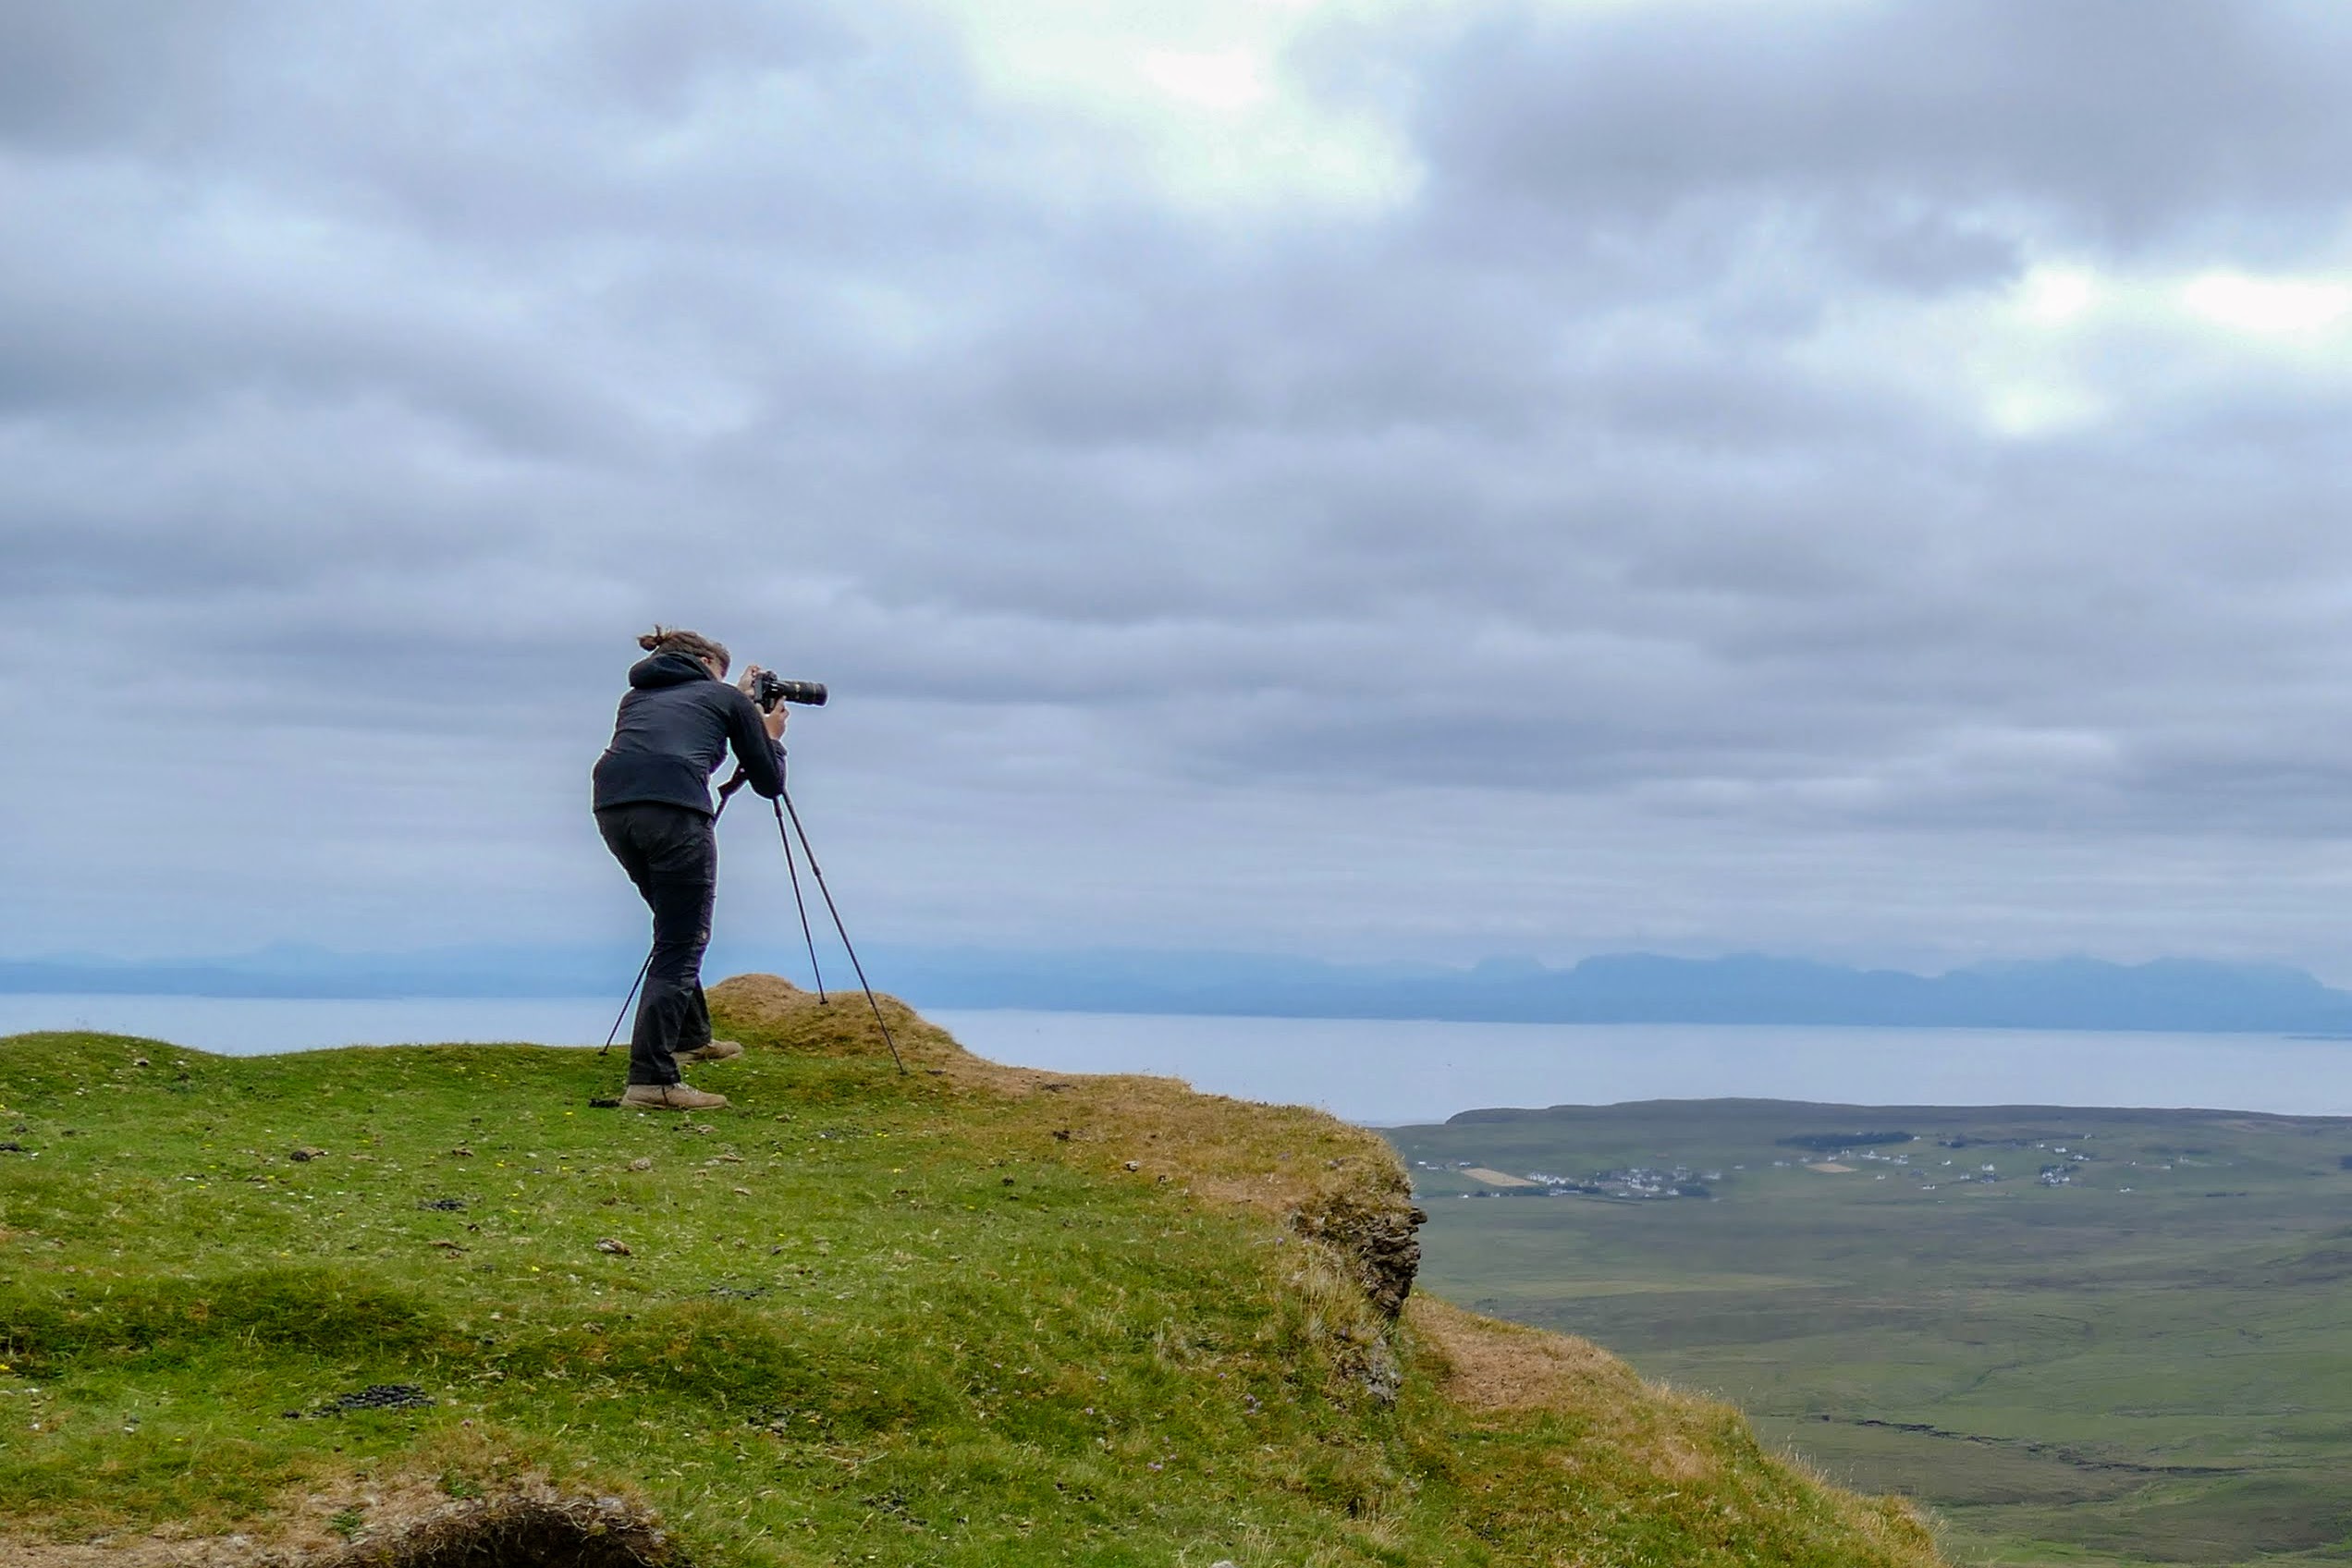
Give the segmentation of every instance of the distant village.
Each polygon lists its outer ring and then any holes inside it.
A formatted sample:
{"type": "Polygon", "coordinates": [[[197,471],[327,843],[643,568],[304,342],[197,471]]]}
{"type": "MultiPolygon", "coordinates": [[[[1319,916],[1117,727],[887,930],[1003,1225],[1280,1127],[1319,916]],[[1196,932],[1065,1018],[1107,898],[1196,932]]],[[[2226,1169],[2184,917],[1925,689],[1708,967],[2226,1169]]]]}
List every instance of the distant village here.
{"type": "MultiPolygon", "coordinates": [[[[1938,1149],[1954,1151],[1941,1158],[1890,1151],[1884,1146],[1920,1141],[1908,1133],[1856,1134],[1849,1144],[1826,1134],[1784,1138],[1780,1143],[1801,1152],[1770,1160],[1770,1168],[1833,1176],[1869,1173],[1873,1181],[1905,1180],[1920,1193],[1970,1184],[1996,1184],[2022,1174],[2022,1170],[2003,1171],[1998,1160],[1973,1158],[1965,1151],[1999,1148],[2042,1155],[2031,1181],[2040,1187],[2071,1187],[2087,1164],[2098,1158],[2082,1137],[2028,1143],[2023,1139],[1986,1140],[1959,1135],[1936,1140],[1938,1149]]],[[[1700,1169],[1685,1164],[1630,1166],[1574,1175],[1538,1170],[1513,1173],[1474,1160],[1413,1161],[1415,1170],[1443,1172],[1478,1184],[1461,1197],[1579,1196],[1616,1201],[1649,1201],[1714,1197],[1714,1186],[1726,1181],[1725,1169],[1700,1169]]],[[[1735,1176],[1747,1170],[1746,1164],[1731,1164],[1727,1170],[1735,1176]]],[[[2169,1162],[2150,1169],[2171,1170],[2169,1162]]]]}

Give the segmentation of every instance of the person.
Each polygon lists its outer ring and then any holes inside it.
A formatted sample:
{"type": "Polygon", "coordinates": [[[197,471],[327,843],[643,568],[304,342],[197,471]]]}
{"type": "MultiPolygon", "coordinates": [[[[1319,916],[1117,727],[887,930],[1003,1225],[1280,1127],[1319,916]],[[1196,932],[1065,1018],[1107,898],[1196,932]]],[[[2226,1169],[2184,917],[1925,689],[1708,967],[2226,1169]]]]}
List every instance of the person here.
{"type": "Polygon", "coordinates": [[[637,641],[649,655],[631,668],[611,741],[593,769],[593,812],[603,838],[649,906],[653,921],[652,946],[632,1031],[624,1106],[684,1110],[723,1108],[727,1098],[686,1084],[680,1065],[720,1061],[742,1054],[740,1043],[715,1039],[699,971],[710,937],[717,861],[709,779],[730,746],[751,787],[764,798],[778,798],[784,789],[783,710],[763,713],[750,696],[760,667],[749,666],[739,686],[725,683],[730,657],[723,645],[692,631],[658,627],[637,641]]]}

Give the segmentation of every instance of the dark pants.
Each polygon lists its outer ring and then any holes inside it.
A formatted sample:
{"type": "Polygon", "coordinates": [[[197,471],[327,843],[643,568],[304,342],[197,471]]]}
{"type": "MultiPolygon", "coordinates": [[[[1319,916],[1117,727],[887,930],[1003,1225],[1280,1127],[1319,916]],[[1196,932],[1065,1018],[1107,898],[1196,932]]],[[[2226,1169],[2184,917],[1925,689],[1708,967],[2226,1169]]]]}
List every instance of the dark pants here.
{"type": "Polygon", "coordinates": [[[653,912],[653,947],[633,1028],[628,1082],[632,1084],[673,1084],[681,1081],[675,1053],[696,1049],[712,1040],[712,1027],[698,972],[710,937],[717,861],[713,818],[689,808],[658,802],[636,802],[596,812],[599,831],[653,912]]]}

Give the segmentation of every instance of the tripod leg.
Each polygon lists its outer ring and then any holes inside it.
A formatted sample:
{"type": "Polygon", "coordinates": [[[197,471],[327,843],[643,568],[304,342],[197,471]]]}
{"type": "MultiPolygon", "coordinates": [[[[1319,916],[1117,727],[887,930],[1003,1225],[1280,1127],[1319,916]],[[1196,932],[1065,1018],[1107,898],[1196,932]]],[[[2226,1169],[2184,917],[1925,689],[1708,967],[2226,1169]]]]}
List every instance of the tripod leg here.
{"type": "Polygon", "coordinates": [[[608,1034],[607,1040],[600,1050],[600,1055],[608,1054],[622,1021],[626,1016],[650,970],[652,955],[650,950],[636,977],[608,1034]]]}
{"type": "Polygon", "coordinates": [[[804,938],[821,1003],[828,1000],[814,946],[813,936],[798,876],[795,858],[780,804],[772,802],[790,876],[804,938]]]}
{"type": "Polygon", "coordinates": [[[779,795],[781,809],[790,815],[792,828],[810,862],[812,872],[880,1029],[893,1061],[902,1075],[907,1072],[870,985],[866,980],[812,848],[788,792],[779,795]]]}

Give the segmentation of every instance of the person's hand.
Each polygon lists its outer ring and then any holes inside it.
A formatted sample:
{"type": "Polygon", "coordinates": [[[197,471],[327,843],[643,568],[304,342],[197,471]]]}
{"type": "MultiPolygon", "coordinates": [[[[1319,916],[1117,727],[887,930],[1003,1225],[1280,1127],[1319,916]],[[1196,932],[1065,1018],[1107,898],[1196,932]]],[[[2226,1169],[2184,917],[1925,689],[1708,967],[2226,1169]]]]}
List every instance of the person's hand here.
{"type": "MultiPolygon", "coordinates": [[[[771,709],[762,711],[762,718],[770,741],[781,740],[786,728],[787,717],[782,704],[778,703],[771,709]]],[[[747,666],[737,688],[748,697],[753,697],[763,668],[752,663],[747,666]]]]}

